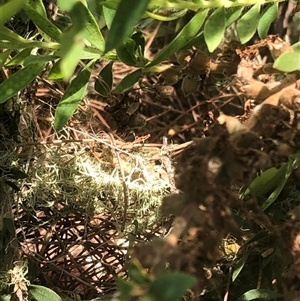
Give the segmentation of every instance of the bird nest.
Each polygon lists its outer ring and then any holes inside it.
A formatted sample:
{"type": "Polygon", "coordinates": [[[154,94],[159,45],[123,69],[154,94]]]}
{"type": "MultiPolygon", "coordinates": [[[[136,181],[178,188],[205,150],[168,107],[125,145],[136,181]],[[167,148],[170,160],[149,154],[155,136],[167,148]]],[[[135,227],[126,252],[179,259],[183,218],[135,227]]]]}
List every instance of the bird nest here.
{"type": "Polygon", "coordinates": [[[166,222],[160,215],[159,210],[162,196],[173,189],[170,179],[161,175],[167,175],[163,162],[169,160],[166,152],[158,148],[148,149],[140,145],[125,149],[110,142],[103,133],[103,139],[97,138],[78,141],[55,141],[48,145],[24,143],[18,146],[18,162],[4,154],[12,152],[13,144],[10,149],[2,149],[3,157],[7,160],[0,163],[3,167],[25,170],[28,177],[17,183],[20,190],[2,214],[6,215],[11,210],[16,229],[16,236],[18,243],[18,255],[14,260],[26,259],[28,263],[28,276],[30,282],[46,286],[62,294],[77,299],[89,299],[101,295],[107,295],[115,291],[115,276],[126,277],[125,266],[130,255],[130,250],[138,241],[147,241],[156,236],[161,236],[165,231],[166,222]]]}

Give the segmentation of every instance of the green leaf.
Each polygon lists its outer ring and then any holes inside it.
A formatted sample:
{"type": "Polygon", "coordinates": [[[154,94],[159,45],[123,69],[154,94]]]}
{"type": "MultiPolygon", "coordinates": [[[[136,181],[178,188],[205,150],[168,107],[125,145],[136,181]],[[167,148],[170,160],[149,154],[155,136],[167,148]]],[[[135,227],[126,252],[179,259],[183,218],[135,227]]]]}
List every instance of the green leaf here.
{"type": "Polygon", "coordinates": [[[67,81],[74,73],[76,66],[77,66],[80,59],[80,55],[84,47],[84,45],[83,38],[79,37],[72,36],[71,32],[70,35],[66,34],[64,38],[65,38],[63,43],[62,41],[62,50],[66,50],[63,56],[61,61],[60,62],[60,67],[63,75],[63,79],[67,81]],[[71,46],[67,50],[66,49],[68,45],[71,46]]]}
{"type": "Polygon", "coordinates": [[[3,67],[12,51],[12,50],[9,49],[3,52],[0,52],[0,70],[3,67]]]}
{"type": "Polygon", "coordinates": [[[284,72],[291,72],[300,70],[300,56],[299,52],[286,52],[282,54],[274,61],[273,67],[284,72]]]}
{"type": "Polygon", "coordinates": [[[268,207],[274,203],[280,194],[290,176],[292,172],[298,165],[300,158],[298,152],[297,154],[290,156],[289,161],[282,166],[282,176],[276,188],[270,195],[266,201],[263,204],[261,208],[264,212],[268,207]]]}
{"type": "Polygon", "coordinates": [[[267,170],[253,180],[249,186],[249,188],[245,191],[244,196],[251,195],[251,194],[257,196],[267,196],[267,194],[275,189],[279,184],[279,183],[282,179],[286,170],[286,164],[285,164],[280,168],[279,169],[274,167],[267,170]]]}
{"type": "Polygon", "coordinates": [[[62,59],[60,63],[60,66],[64,79],[67,80],[72,76],[78,63],[80,59],[81,54],[85,46],[84,41],[84,37],[85,27],[87,23],[86,15],[81,14],[81,10],[82,4],[78,1],[73,7],[70,13],[73,25],[71,29],[64,33],[61,44],[61,55],[62,59]]]}
{"type": "Polygon", "coordinates": [[[20,188],[13,182],[9,180],[5,180],[5,184],[6,184],[11,187],[11,188],[17,192],[20,191],[20,188]]]}
{"type": "Polygon", "coordinates": [[[120,292],[120,296],[122,301],[128,301],[132,300],[132,297],[131,299],[130,294],[133,288],[133,284],[132,284],[128,281],[126,281],[120,278],[117,278],[116,281],[117,287],[120,292]]]}
{"type": "Polygon", "coordinates": [[[145,44],[145,40],[144,36],[141,32],[137,32],[133,34],[131,38],[135,43],[135,49],[138,53],[136,54],[143,56],[144,54],[145,44]]]}
{"type": "Polygon", "coordinates": [[[235,281],[242,270],[244,266],[247,261],[249,254],[248,252],[244,252],[243,255],[243,256],[238,262],[232,274],[232,282],[234,282],[235,281]]]}
{"type": "Polygon", "coordinates": [[[240,6],[242,7],[238,7],[228,8],[227,7],[225,15],[226,21],[226,27],[228,27],[239,18],[240,15],[244,8],[244,7],[240,6]]]}
{"type": "Polygon", "coordinates": [[[0,84],[0,103],[4,102],[15,95],[21,90],[28,86],[44,68],[45,64],[38,63],[36,64],[31,64],[18,71],[12,75],[10,77],[0,84]]]}
{"type": "Polygon", "coordinates": [[[204,29],[204,37],[209,51],[212,52],[218,47],[222,40],[224,35],[225,29],[225,25],[226,21],[225,16],[225,9],[224,7],[220,7],[214,11],[208,19],[205,24],[204,29]]]}
{"type": "Polygon", "coordinates": [[[36,11],[36,13],[44,17],[45,18],[47,18],[47,13],[45,7],[43,3],[43,0],[25,0],[25,5],[31,9],[36,11]]]}
{"type": "Polygon", "coordinates": [[[253,289],[248,291],[241,296],[239,297],[237,301],[247,301],[259,299],[264,300],[274,300],[274,299],[283,297],[283,295],[273,291],[265,289],[253,289]]]}
{"type": "MultiPolygon", "coordinates": [[[[105,41],[101,32],[99,28],[98,24],[93,15],[90,11],[87,6],[85,6],[82,2],[78,2],[77,6],[77,12],[83,15],[83,17],[86,21],[85,24],[84,34],[84,38],[90,43],[92,47],[96,48],[102,51],[104,51],[105,45],[105,41]]],[[[76,14],[74,14],[74,18],[72,18],[72,21],[75,17],[76,19],[76,14]]],[[[73,9],[70,11],[73,12],[73,9]]]]}
{"type": "Polygon", "coordinates": [[[113,79],[112,69],[113,63],[112,61],[106,65],[101,71],[95,81],[94,87],[97,92],[101,95],[105,97],[108,96],[111,91],[112,87],[113,79]]]}
{"type": "Polygon", "coordinates": [[[13,167],[3,170],[3,175],[10,177],[10,178],[18,180],[19,179],[23,179],[28,177],[28,175],[19,169],[15,167],[13,167]]]}
{"type": "Polygon", "coordinates": [[[128,268],[128,274],[130,278],[130,280],[134,282],[139,285],[146,285],[150,283],[151,281],[149,276],[146,271],[142,268],[141,264],[136,260],[132,260],[128,268]]]}
{"type": "Polygon", "coordinates": [[[142,70],[140,69],[137,70],[131,73],[124,77],[121,81],[117,86],[114,91],[114,92],[118,94],[126,91],[132,87],[140,78],[142,74],[142,70]]]}
{"type": "Polygon", "coordinates": [[[291,46],[291,47],[294,52],[298,52],[299,54],[300,50],[300,41],[296,43],[291,46]]]}
{"type": "Polygon", "coordinates": [[[241,43],[243,44],[247,42],[254,36],[260,17],[260,4],[258,3],[253,6],[252,6],[250,10],[244,14],[238,22],[237,25],[237,32],[241,43]]]}
{"type": "Polygon", "coordinates": [[[10,20],[10,18],[23,8],[24,2],[24,0],[12,0],[8,2],[1,6],[0,7],[0,26],[4,25],[6,22],[10,20]]]}
{"type": "Polygon", "coordinates": [[[38,285],[29,285],[29,291],[32,296],[38,301],[62,301],[61,297],[52,290],[46,287],[38,285]]]}
{"type": "Polygon", "coordinates": [[[21,51],[16,55],[7,63],[6,62],[5,66],[12,66],[19,65],[23,64],[24,60],[30,55],[32,50],[31,48],[28,48],[21,51]]]}
{"type": "Polygon", "coordinates": [[[64,11],[70,11],[73,7],[78,1],[79,0],[67,0],[69,1],[63,0],[58,0],[58,4],[60,9],[64,11]]]}
{"type": "Polygon", "coordinates": [[[273,203],[274,203],[281,192],[287,181],[292,171],[291,165],[292,165],[294,159],[290,158],[288,162],[283,164],[279,169],[275,168],[271,168],[261,174],[259,177],[255,178],[249,186],[244,195],[248,195],[252,194],[259,198],[262,197],[269,197],[262,203],[262,210],[266,210],[273,203]],[[271,194],[268,196],[269,192],[271,194]]]}
{"type": "Polygon", "coordinates": [[[27,42],[27,40],[23,38],[19,35],[13,31],[4,26],[0,26],[0,38],[1,40],[5,40],[13,42],[22,43],[26,44],[27,42]]]}
{"type": "Polygon", "coordinates": [[[146,66],[149,67],[154,66],[159,63],[166,59],[182,48],[193,38],[194,38],[197,33],[201,27],[205,19],[208,12],[208,8],[204,10],[200,10],[183,28],[178,34],[170,43],[170,44],[157,54],[152,61],[146,66]]]}
{"type": "Polygon", "coordinates": [[[129,66],[136,66],[137,64],[137,60],[135,54],[135,44],[134,40],[130,39],[126,39],[126,41],[120,46],[116,49],[117,54],[119,59],[124,63],[129,66]]]}
{"type": "Polygon", "coordinates": [[[0,295],[0,301],[11,301],[12,295],[10,294],[6,294],[4,295],[0,295]]]}
{"type": "Polygon", "coordinates": [[[63,74],[62,74],[60,66],[61,60],[57,60],[54,64],[52,68],[50,70],[48,74],[48,79],[53,80],[59,80],[63,79],[63,74]]]}
{"type": "Polygon", "coordinates": [[[3,217],[3,224],[8,231],[11,236],[11,237],[15,237],[16,233],[16,229],[15,227],[14,220],[10,217],[3,217]]]}
{"type": "Polygon", "coordinates": [[[130,36],[133,31],[135,25],[139,22],[143,15],[146,10],[149,0],[131,0],[129,5],[128,0],[121,0],[119,4],[110,29],[108,35],[106,43],[105,52],[107,52],[118,47],[122,43],[124,39],[130,36]]]}
{"type": "Polygon", "coordinates": [[[14,32],[10,30],[4,26],[0,26],[0,49],[7,49],[7,48],[15,50],[15,49],[34,48],[34,47],[39,48],[54,49],[58,49],[60,45],[58,43],[46,42],[42,42],[30,40],[27,40],[23,38],[14,32]]]}
{"type": "Polygon", "coordinates": [[[43,5],[42,2],[38,6],[36,5],[32,5],[32,3],[39,4],[40,1],[27,1],[28,3],[24,8],[25,11],[28,16],[35,24],[40,30],[53,39],[58,42],[61,41],[62,35],[62,34],[61,30],[50,21],[47,17],[43,11],[45,10],[43,5]]]}
{"type": "Polygon", "coordinates": [[[59,103],[56,109],[54,123],[54,128],[57,130],[61,130],[65,125],[74,113],[85,94],[89,82],[90,74],[90,70],[87,68],[79,73],[77,77],[73,79],[59,103]]]}
{"type": "Polygon", "coordinates": [[[109,30],[111,27],[111,25],[113,21],[116,11],[112,9],[105,6],[103,6],[103,13],[106,24],[109,30]]]}
{"type": "Polygon", "coordinates": [[[182,79],[181,89],[185,97],[191,94],[193,94],[197,93],[199,86],[199,81],[197,77],[189,75],[187,75],[182,79]]]}
{"type": "Polygon", "coordinates": [[[156,20],[163,21],[170,21],[178,19],[184,16],[188,10],[186,9],[181,9],[183,10],[176,11],[167,16],[166,15],[162,15],[158,14],[148,11],[146,11],[146,15],[151,18],[156,20]]]}
{"type": "Polygon", "coordinates": [[[24,60],[24,64],[25,66],[30,64],[41,63],[47,63],[47,62],[56,60],[59,57],[55,55],[30,55],[24,60]]]}
{"type": "Polygon", "coordinates": [[[267,6],[259,20],[257,31],[260,38],[263,39],[267,37],[269,29],[271,24],[278,16],[278,4],[277,2],[275,3],[271,3],[267,6]]]}
{"type": "Polygon", "coordinates": [[[190,275],[178,272],[172,272],[174,273],[169,273],[158,276],[150,286],[149,293],[153,296],[158,300],[163,301],[174,301],[182,297],[186,292],[196,281],[194,277],[190,275]]]}

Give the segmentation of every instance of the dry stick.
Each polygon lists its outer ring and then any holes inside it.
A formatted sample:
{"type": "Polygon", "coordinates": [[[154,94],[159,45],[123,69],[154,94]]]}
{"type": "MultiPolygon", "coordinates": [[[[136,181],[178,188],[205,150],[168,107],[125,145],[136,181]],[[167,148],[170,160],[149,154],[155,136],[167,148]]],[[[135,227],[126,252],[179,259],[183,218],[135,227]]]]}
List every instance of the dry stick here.
{"type": "Polygon", "coordinates": [[[34,254],[41,263],[46,263],[52,266],[56,269],[62,272],[62,274],[65,274],[75,279],[79,282],[85,285],[94,289],[94,286],[87,282],[74,275],[55,264],[50,262],[47,262],[46,258],[43,258],[45,257],[39,255],[38,253],[34,253],[34,254]]]}
{"type": "MultiPolygon", "coordinates": [[[[127,214],[128,206],[128,191],[125,179],[124,171],[122,167],[121,160],[118,150],[115,147],[115,153],[120,167],[120,171],[122,179],[123,192],[124,198],[124,208],[123,219],[121,227],[121,231],[123,232],[125,228],[127,214]]],[[[115,145],[115,140],[112,134],[113,133],[108,132],[108,134],[110,137],[113,145],[115,145]]]]}
{"type": "Polygon", "coordinates": [[[262,269],[260,264],[259,269],[259,271],[257,283],[256,289],[260,289],[261,288],[262,276],[262,269]]]}
{"type": "Polygon", "coordinates": [[[233,270],[231,266],[229,269],[229,275],[226,287],[226,292],[224,296],[223,301],[227,301],[228,300],[229,292],[230,285],[232,276],[232,272],[233,270]]]}
{"type": "Polygon", "coordinates": [[[150,47],[152,44],[157,34],[162,23],[160,20],[157,25],[153,32],[152,32],[150,37],[145,46],[144,52],[146,56],[150,56],[149,51],[150,47]]]}
{"type": "Polygon", "coordinates": [[[36,78],[43,83],[50,89],[61,96],[65,94],[59,90],[60,89],[55,88],[53,84],[49,81],[39,76],[36,78]]]}
{"type": "Polygon", "coordinates": [[[171,107],[172,108],[170,108],[159,103],[156,103],[152,101],[146,100],[142,100],[142,103],[147,103],[151,105],[159,107],[168,112],[170,111],[173,112],[180,113],[181,115],[182,111],[183,110],[178,110],[171,107]]]}
{"type": "MultiPolygon", "coordinates": [[[[176,125],[176,122],[182,118],[184,116],[189,113],[196,108],[200,106],[205,104],[205,102],[201,103],[199,103],[195,105],[187,110],[181,113],[181,115],[179,116],[169,124],[167,125],[162,129],[160,130],[162,131],[171,127],[171,126],[176,125]]],[[[160,136],[164,136],[165,135],[160,135],[158,134],[152,139],[157,140],[160,136]]],[[[152,131],[151,131],[148,133],[155,132],[155,130],[154,130],[152,131]]]]}
{"type": "MultiPolygon", "coordinates": [[[[32,142],[20,143],[15,146],[19,147],[30,146],[53,145],[58,145],[68,143],[88,143],[95,142],[103,144],[125,154],[130,156],[135,157],[135,156],[125,151],[126,149],[139,148],[139,147],[144,148],[160,148],[164,145],[160,143],[132,143],[128,144],[128,143],[123,144],[119,142],[115,141],[116,146],[111,144],[107,142],[103,139],[92,138],[90,139],[74,139],[58,140],[48,141],[32,142]]],[[[171,152],[176,152],[183,149],[189,145],[193,143],[193,141],[189,141],[178,145],[169,145],[167,150],[163,150],[160,154],[161,156],[166,155],[171,152]]]]}

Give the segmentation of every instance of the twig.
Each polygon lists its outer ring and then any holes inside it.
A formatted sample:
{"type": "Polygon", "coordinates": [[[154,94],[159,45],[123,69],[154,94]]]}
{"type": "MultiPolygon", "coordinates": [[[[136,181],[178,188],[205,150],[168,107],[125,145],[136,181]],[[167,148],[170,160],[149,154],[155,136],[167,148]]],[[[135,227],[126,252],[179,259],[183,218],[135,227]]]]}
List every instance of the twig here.
{"type": "MultiPolygon", "coordinates": [[[[121,226],[121,231],[123,232],[125,228],[127,215],[128,205],[128,193],[127,186],[126,184],[124,171],[122,167],[121,160],[119,153],[117,149],[118,148],[114,148],[115,152],[118,162],[122,179],[123,192],[124,198],[124,203],[123,220],[121,226]]],[[[112,144],[115,145],[115,141],[114,137],[112,133],[108,132],[109,137],[110,136],[112,144]]]]}
{"type": "Polygon", "coordinates": [[[229,289],[231,281],[232,275],[232,266],[231,268],[230,266],[229,271],[228,279],[226,287],[226,292],[224,296],[223,301],[227,301],[228,299],[229,293],[229,289]]]}

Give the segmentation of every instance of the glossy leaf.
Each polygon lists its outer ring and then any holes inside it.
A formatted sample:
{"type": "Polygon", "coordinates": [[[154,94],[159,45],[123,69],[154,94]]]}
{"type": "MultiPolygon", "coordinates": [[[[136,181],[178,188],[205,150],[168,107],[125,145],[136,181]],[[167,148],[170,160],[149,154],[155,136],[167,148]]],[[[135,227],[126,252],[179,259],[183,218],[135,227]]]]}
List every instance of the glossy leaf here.
{"type": "Polygon", "coordinates": [[[220,7],[214,11],[208,19],[205,24],[204,29],[204,37],[209,51],[212,52],[218,47],[222,40],[224,36],[226,22],[225,15],[225,9],[224,7],[220,7]]]}
{"type": "Polygon", "coordinates": [[[300,70],[300,53],[298,52],[287,52],[282,54],[274,61],[273,67],[284,72],[291,72],[300,70]]]}
{"type": "Polygon", "coordinates": [[[274,300],[274,299],[283,297],[283,295],[273,291],[265,289],[253,289],[248,291],[241,296],[239,297],[237,301],[247,301],[260,299],[261,300],[274,300]]]}
{"type": "Polygon", "coordinates": [[[196,281],[196,279],[190,275],[178,272],[174,272],[172,273],[168,273],[158,276],[151,285],[150,288],[149,293],[153,296],[158,300],[163,301],[172,301],[177,300],[183,296],[186,292],[196,281]]]}
{"type": "Polygon", "coordinates": [[[244,44],[250,40],[254,35],[256,31],[260,17],[260,4],[258,3],[254,5],[253,5],[249,11],[244,14],[238,22],[237,25],[237,31],[239,39],[240,40],[242,44],[244,44]]]}
{"type": "Polygon", "coordinates": [[[140,20],[146,10],[149,0],[131,0],[129,6],[128,0],[121,0],[119,4],[110,29],[108,35],[106,43],[105,52],[107,52],[118,47],[122,43],[124,39],[130,36],[133,31],[134,27],[140,20]]]}
{"type": "Polygon", "coordinates": [[[59,103],[55,113],[54,126],[56,130],[61,130],[66,124],[76,110],[78,106],[85,94],[89,82],[90,74],[90,70],[87,68],[79,73],[77,77],[73,79],[59,103]]]}
{"type": "Polygon", "coordinates": [[[94,87],[97,92],[101,95],[105,97],[108,96],[111,91],[112,88],[113,78],[112,70],[113,62],[110,62],[102,69],[95,81],[94,87]]]}
{"type": "Polygon", "coordinates": [[[141,68],[131,73],[124,77],[121,81],[117,86],[114,91],[116,94],[122,93],[130,89],[140,78],[142,74],[141,68]]]}
{"type": "Polygon", "coordinates": [[[202,25],[205,19],[209,9],[205,9],[198,12],[197,13],[183,28],[173,40],[161,51],[154,58],[147,66],[148,67],[154,66],[159,63],[168,58],[176,52],[185,46],[191,39],[195,37],[202,25]]]}
{"type": "Polygon", "coordinates": [[[259,20],[257,31],[260,38],[263,39],[267,37],[271,23],[278,17],[278,3],[276,2],[277,3],[272,3],[267,6],[259,20]]]}
{"type": "Polygon", "coordinates": [[[12,16],[22,9],[24,2],[24,0],[12,0],[0,6],[0,26],[4,25],[7,21],[9,21],[12,16]]]}
{"type": "Polygon", "coordinates": [[[62,301],[61,297],[56,293],[52,290],[46,287],[38,285],[29,285],[29,293],[38,301],[62,301]]]}
{"type": "Polygon", "coordinates": [[[4,102],[15,95],[21,90],[28,86],[44,68],[45,64],[38,63],[36,64],[32,64],[27,66],[13,74],[10,77],[0,84],[0,103],[4,102]]]}

